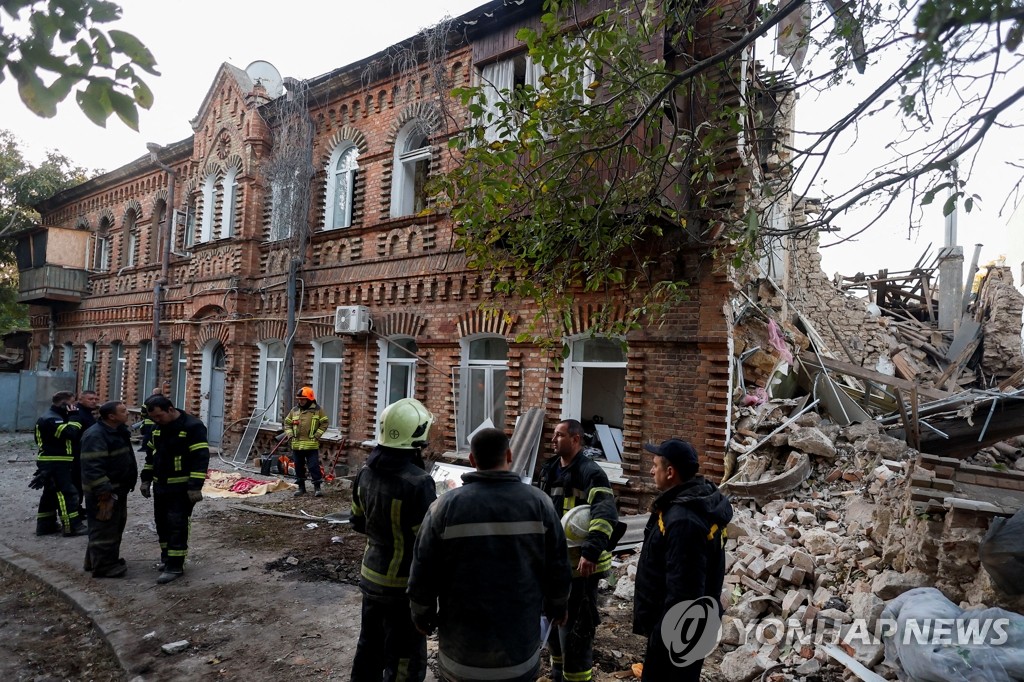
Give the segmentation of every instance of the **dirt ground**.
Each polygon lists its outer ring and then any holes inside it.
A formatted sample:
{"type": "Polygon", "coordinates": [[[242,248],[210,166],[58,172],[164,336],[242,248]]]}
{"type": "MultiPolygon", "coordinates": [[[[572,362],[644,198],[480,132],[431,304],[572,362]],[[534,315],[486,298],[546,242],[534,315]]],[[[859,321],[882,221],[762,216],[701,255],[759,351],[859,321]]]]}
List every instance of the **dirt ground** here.
{"type": "MultiPolygon", "coordinates": [[[[189,557],[184,578],[164,586],[156,586],[154,565],[159,555],[150,501],[132,493],[122,552],[130,567],[127,577],[117,580],[94,579],[82,570],[86,537],[34,536],[34,517],[39,493],[26,487],[34,468],[34,448],[29,434],[0,434],[0,450],[7,464],[0,472],[0,496],[6,513],[0,514],[0,543],[68,579],[74,588],[103,606],[104,617],[114,624],[128,654],[128,679],[162,680],[203,679],[259,681],[268,680],[348,679],[359,628],[360,596],[357,585],[364,538],[343,524],[331,524],[311,518],[348,510],[350,498],[342,480],[326,486],[324,498],[292,498],[290,490],[248,499],[206,499],[197,506],[193,519],[189,557]],[[190,642],[184,653],[163,655],[161,645],[182,640],[190,642]],[[300,516],[292,518],[245,511],[239,505],[300,516]]],[[[72,679],[122,679],[110,667],[109,651],[86,619],[25,579],[0,582],[0,622],[6,635],[13,623],[20,633],[18,648],[5,647],[0,673],[12,673],[15,680],[72,679]],[[61,663],[52,659],[54,636],[63,637],[81,651],[81,658],[61,663]],[[57,668],[39,669],[40,660],[57,668]],[[59,635],[48,627],[64,627],[59,635]]],[[[643,658],[644,640],[630,633],[631,606],[607,596],[595,648],[595,681],[630,679],[629,667],[643,658]]],[[[436,656],[436,638],[427,642],[432,661],[436,656]]],[[[229,466],[214,462],[210,467],[230,470],[229,466]]]]}

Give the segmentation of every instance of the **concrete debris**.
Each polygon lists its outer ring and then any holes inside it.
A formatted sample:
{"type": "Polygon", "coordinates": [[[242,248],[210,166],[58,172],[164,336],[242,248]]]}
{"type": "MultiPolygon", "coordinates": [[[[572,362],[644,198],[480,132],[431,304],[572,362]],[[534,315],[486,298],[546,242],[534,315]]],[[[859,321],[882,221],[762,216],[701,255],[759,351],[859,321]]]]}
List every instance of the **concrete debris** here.
{"type": "Polygon", "coordinates": [[[811,455],[832,459],[836,457],[836,448],[832,441],[820,429],[811,426],[795,428],[789,435],[788,446],[811,455]]]}
{"type": "Polygon", "coordinates": [[[174,642],[162,645],[161,650],[164,654],[172,655],[184,652],[191,645],[187,639],[174,642]]]}

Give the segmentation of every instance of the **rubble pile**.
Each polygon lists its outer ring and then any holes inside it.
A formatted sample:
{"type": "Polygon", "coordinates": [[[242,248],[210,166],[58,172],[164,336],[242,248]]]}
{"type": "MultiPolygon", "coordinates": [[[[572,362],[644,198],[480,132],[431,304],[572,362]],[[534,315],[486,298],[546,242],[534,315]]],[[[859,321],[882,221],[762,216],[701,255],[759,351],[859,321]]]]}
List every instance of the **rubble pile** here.
{"type": "MultiPolygon", "coordinates": [[[[1023,297],[1015,290],[1007,268],[991,267],[980,279],[976,298],[954,332],[936,330],[935,270],[919,267],[907,273],[856,279],[870,294],[864,301],[843,295],[837,286],[823,293],[813,271],[803,281],[787,273],[785,291],[769,277],[747,288],[735,305],[733,420],[721,487],[732,498],[736,514],[727,531],[727,574],[720,600],[725,607],[720,678],[733,682],[767,679],[819,680],[847,668],[867,680],[873,673],[892,680],[904,674],[887,655],[880,638],[849,637],[856,627],[872,632],[888,602],[917,587],[935,587],[962,607],[986,605],[1022,610],[1024,599],[997,592],[979,558],[979,548],[993,518],[1012,516],[1024,503],[1024,366],[1020,338],[1023,297]],[[852,307],[858,310],[839,323],[832,317],[852,307]]],[[[631,599],[636,557],[621,570],[614,593],[622,599],[631,599]]]]}

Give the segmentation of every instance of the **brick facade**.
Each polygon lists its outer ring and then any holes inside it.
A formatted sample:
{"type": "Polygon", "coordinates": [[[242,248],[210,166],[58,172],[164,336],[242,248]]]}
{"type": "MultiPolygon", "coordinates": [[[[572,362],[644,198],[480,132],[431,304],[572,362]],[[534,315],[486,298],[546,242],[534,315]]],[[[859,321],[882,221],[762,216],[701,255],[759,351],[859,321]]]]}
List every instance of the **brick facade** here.
{"type": "MultiPolygon", "coordinates": [[[[303,83],[313,130],[312,159],[315,172],[309,186],[309,234],[301,257],[292,371],[296,387],[313,382],[315,342],[342,341],[338,429],[344,440],[328,446],[327,460],[358,467],[374,434],[381,370],[379,337],[408,336],[418,345],[414,393],[435,415],[431,454],[456,449],[456,407],[452,374],[462,361],[464,340],[482,334],[502,337],[508,344],[504,429],[511,430],[518,415],[533,407],[543,407],[547,422],[541,457],[551,452],[547,439],[559,417],[579,408],[563,404],[565,375],[558,351],[515,341],[535,312],[532,302],[506,299],[494,293],[494,282],[467,267],[463,253],[453,250],[452,224],[442,215],[428,211],[414,216],[391,216],[391,194],[396,182],[395,145],[408,121],[424,120],[431,144],[430,173],[442,172],[453,161],[446,144],[467,114],[448,101],[444,117],[439,106],[445,87],[472,81],[474,41],[450,46],[441,69],[374,68],[387,61],[379,55],[303,83]],[[350,228],[325,230],[328,165],[339,144],[352,144],[359,152],[350,228]],[[373,321],[373,334],[335,335],[333,323],[337,306],[366,305],[373,321]]],[[[163,298],[158,377],[169,382],[178,343],[184,355],[186,375],[183,409],[210,419],[213,349],[223,348],[224,451],[231,453],[259,399],[262,343],[287,339],[288,272],[296,241],[271,239],[274,193],[269,171],[281,129],[281,110],[245,72],[226,64],[219,70],[193,124],[194,136],[163,149],[159,156],[176,171],[175,208],[187,214],[177,227],[163,298]],[[232,194],[222,181],[234,174],[233,207],[224,203],[232,194]],[[186,240],[186,226],[195,236],[209,230],[209,239],[186,240]]],[[[705,472],[720,476],[729,427],[731,332],[726,306],[733,286],[726,270],[708,254],[691,250],[678,259],[689,283],[690,298],[660,320],[628,335],[623,403],[624,473],[631,483],[618,491],[623,510],[641,510],[653,492],[648,473],[652,461],[641,444],[676,436],[690,438],[705,456],[705,472]]],[[[135,408],[151,387],[139,385],[141,345],[153,339],[153,289],[161,274],[157,224],[169,194],[169,176],[147,157],[60,194],[42,206],[44,227],[109,231],[112,259],[109,271],[90,274],[91,292],[80,305],[55,310],[53,365],[59,367],[62,346],[72,344],[71,368],[82,373],[86,343],[96,344],[98,393],[112,398],[112,343],[124,344],[123,399],[135,408]],[[127,266],[125,251],[131,229],[137,231],[135,265],[127,266]]],[[[602,296],[580,294],[571,313],[573,335],[591,333],[602,296]]],[[[50,342],[51,309],[33,307],[32,324],[36,349],[50,342]]],[[[491,36],[509,32],[523,20],[504,20],[497,14],[491,36]]],[[[267,448],[275,428],[262,429],[255,451],[267,448]]],[[[635,302],[622,293],[623,310],[635,302]]]]}

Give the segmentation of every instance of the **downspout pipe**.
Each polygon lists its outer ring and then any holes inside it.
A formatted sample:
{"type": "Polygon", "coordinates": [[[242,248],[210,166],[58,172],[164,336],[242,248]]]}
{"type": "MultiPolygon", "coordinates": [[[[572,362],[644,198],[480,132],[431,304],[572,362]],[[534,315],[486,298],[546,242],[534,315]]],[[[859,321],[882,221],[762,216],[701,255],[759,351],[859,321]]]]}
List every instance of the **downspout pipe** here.
{"type": "MultiPolygon", "coordinates": [[[[151,345],[153,375],[153,386],[162,387],[160,355],[160,335],[162,296],[168,282],[170,258],[172,246],[170,237],[175,218],[175,194],[177,173],[174,169],[160,160],[158,153],[163,147],[150,142],[147,146],[153,163],[168,174],[168,197],[165,223],[159,226],[158,237],[161,254],[161,274],[154,284],[153,305],[153,321],[151,345]]],[[[147,396],[152,387],[143,387],[142,395],[147,396]]]]}

